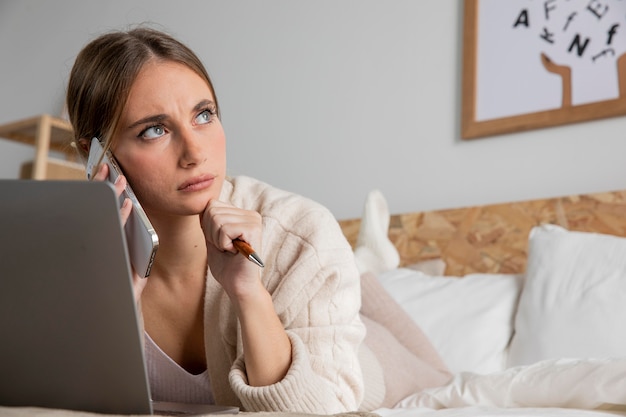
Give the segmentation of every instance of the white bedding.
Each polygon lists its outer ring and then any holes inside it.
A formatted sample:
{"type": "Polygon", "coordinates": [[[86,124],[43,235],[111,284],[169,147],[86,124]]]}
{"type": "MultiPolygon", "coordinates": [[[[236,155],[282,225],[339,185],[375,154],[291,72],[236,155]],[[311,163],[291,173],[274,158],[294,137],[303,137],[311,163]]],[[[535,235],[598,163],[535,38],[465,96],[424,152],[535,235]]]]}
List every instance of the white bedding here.
{"type": "Polygon", "coordinates": [[[499,408],[483,406],[472,406],[470,407],[436,410],[427,408],[406,408],[382,409],[375,411],[382,417],[597,417],[626,416],[626,413],[617,411],[589,410],[558,408],[499,408]]]}
{"type": "Polygon", "coordinates": [[[534,364],[509,368],[503,371],[488,374],[460,373],[448,384],[442,387],[426,390],[408,397],[399,403],[396,408],[376,410],[384,417],[391,416],[397,417],[420,416],[516,416],[524,415],[541,416],[565,415],[572,416],[626,415],[626,358],[615,359],[558,359],[542,361],[534,364]]]}
{"type": "Polygon", "coordinates": [[[398,404],[399,407],[410,407],[449,408],[480,405],[499,407],[556,407],[586,409],[620,409],[626,411],[626,357],[612,359],[562,359],[546,360],[530,365],[509,368],[503,371],[489,374],[460,373],[450,383],[442,387],[426,390],[408,397],[398,404]]]}
{"type": "Polygon", "coordinates": [[[452,373],[456,374],[461,372],[490,373],[505,369],[507,360],[507,348],[513,334],[513,326],[517,304],[522,286],[521,276],[509,274],[471,274],[462,278],[442,276],[430,276],[421,272],[405,268],[398,268],[378,274],[378,278],[382,286],[407,313],[428,337],[452,373]]]}

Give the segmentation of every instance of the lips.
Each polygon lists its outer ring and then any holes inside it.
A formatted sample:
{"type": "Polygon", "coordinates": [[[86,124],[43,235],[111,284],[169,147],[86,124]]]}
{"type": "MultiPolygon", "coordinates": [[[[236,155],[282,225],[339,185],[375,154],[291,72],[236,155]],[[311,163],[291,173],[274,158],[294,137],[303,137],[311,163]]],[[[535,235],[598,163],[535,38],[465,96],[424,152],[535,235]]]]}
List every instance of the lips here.
{"type": "Polygon", "coordinates": [[[215,176],[206,174],[208,175],[204,175],[198,176],[186,181],[179,186],[177,190],[180,191],[196,191],[204,189],[209,187],[213,183],[215,176]]]}

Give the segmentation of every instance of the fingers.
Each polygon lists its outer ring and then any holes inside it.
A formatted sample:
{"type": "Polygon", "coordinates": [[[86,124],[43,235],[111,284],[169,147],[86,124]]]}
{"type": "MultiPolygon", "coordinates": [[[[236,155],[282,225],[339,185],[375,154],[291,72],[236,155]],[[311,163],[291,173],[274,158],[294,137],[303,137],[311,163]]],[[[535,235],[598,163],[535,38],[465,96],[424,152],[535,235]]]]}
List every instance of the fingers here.
{"type": "Polygon", "coordinates": [[[136,304],[137,303],[139,303],[143,291],[148,281],[146,278],[142,278],[135,272],[133,267],[132,275],[133,289],[133,291],[136,304]]]}
{"type": "Polygon", "coordinates": [[[227,252],[238,253],[232,241],[238,238],[257,248],[260,244],[262,225],[260,214],[254,211],[240,209],[215,200],[211,200],[202,216],[202,226],[204,230],[206,239],[219,249],[227,252]]]}
{"type": "MultiPolygon", "coordinates": [[[[120,210],[120,216],[124,226],[129,217],[132,210],[132,205],[131,201],[127,198],[125,198],[122,203],[120,210]]],[[[103,181],[107,180],[110,170],[107,164],[101,164],[92,179],[94,181],[103,181]]],[[[127,181],[124,175],[119,175],[113,184],[117,198],[121,196],[127,184],[127,181]]]]}
{"type": "Polygon", "coordinates": [[[103,181],[107,179],[109,174],[109,167],[105,164],[101,164],[98,169],[96,173],[91,180],[96,181],[103,181]]]}
{"type": "Polygon", "coordinates": [[[117,196],[119,197],[122,193],[126,187],[127,183],[125,176],[121,175],[117,177],[117,178],[113,185],[117,196]]]}
{"type": "MultiPolygon", "coordinates": [[[[101,164],[92,179],[94,181],[104,181],[108,179],[110,171],[110,168],[105,164],[101,164]]],[[[122,194],[127,184],[127,181],[124,175],[119,175],[113,184],[115,190],[118,197],[122,194]]]]}
{"type": "Polygon", "coordinates": [[[129,198],[125,198],[120,209],[120,216],[122,224],[123,225],[125,225],[129,217],[132,210],[132,204],[130,199],[129,198]]]}

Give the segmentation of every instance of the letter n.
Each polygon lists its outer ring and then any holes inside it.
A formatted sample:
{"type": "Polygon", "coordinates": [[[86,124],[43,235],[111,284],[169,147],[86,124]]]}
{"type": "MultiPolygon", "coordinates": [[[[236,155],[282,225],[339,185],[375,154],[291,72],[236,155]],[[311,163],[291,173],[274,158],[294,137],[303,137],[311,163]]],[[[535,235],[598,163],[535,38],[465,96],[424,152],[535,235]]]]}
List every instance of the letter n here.
{"type": "Polygon", "coordinates": [[[580,34],[576,34],[576,35],[571,44],[568,50],[568,52],[572,52],[573,49],[576,48],[576,52],[579,57],[582,56],[585,50],[589,43],[590,39],[591,38],[586,38],[581,44],[581,39],[580,34]]]}

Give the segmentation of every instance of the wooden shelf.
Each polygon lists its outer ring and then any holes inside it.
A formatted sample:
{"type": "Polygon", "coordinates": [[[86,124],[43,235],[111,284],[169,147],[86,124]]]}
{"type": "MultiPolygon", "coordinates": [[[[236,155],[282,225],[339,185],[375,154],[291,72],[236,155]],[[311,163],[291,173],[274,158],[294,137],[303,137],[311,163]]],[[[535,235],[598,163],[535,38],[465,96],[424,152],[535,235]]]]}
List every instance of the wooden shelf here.
{"type": "MultiPolygon", "coordinates": [[[[49,158],[46,162],[46,180],[66,180],[70,179],[77,180],[85,180],[86,178],[85,168],[82,164],[70,161],[62,160],[55,158],[49,158]]],[[[34,161],[29,161],[22,164],[20,174],[20,178],[26,179],[33,178],[33,171],[34,161]]]]}
{"type": "MultiPolygon", "coordinates": [[[[76,152],[71,143],[73,133],[71,125],[68,121],[45,114],[0,125],[0,136],[9,140],[35,146],[35,158],[30,166],[23,167],[21,176],[29,175],[28,178],[37,179],[48,179],[48,166],[62,164],[62,160],[55,160],[48,156],[50,150],[63,153],[67,161],[76,162],[76,152]]],[[[71,172],[67,173],[71,179],[75,179],[78,166],[74,164],[71,172]]],[[[64,175],[56,173],[55,175],[64,175]]]]}

